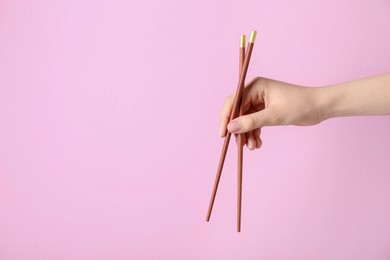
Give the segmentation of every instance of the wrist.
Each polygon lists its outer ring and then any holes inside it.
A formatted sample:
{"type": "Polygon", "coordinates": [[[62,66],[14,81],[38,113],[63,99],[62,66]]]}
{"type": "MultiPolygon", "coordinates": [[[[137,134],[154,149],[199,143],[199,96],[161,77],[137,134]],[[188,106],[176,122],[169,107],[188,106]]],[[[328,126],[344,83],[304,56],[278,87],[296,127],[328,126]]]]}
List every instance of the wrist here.
{"type": "Polygon", "coordinates": [[[337,88],[334,86],[326,86],[324,87],[320,87],[314,88],[315,96],[315,102],[318,115],[319,119],[319,122],[332,118],[339,116],[340,116],[340,106],[339,108],[340,102],[339,103],[340,97],[340,95],[341,94],[337,93],[337,88]]]}

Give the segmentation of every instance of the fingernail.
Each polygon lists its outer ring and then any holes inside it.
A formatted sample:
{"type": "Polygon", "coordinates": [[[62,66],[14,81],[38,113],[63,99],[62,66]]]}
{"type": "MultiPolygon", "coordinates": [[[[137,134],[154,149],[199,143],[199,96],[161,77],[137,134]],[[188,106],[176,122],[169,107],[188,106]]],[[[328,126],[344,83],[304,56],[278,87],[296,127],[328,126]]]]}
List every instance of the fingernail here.
{"type": "Polygon", "coordinates": [[[252,142],[251,141],[248,145],[248,147],[250,150],[254,150],[254,146],[252,142]]]}
{"type": "Polygon", "coordinates": [[[234,121],[230,123],[229,122],[228,128],[229,132],[234,133],[235,133],[241,130],[241,126],[239,122],[238,121],[234,121]]]}

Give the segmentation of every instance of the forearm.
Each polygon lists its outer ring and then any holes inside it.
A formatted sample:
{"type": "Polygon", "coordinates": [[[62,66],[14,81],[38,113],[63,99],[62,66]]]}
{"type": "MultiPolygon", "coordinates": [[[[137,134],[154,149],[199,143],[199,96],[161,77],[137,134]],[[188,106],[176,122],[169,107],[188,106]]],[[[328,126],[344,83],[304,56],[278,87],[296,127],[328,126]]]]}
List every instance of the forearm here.
{"type": "Polygon", "coordinates": [[[366,115],[390,115],[390,73],[367,78],[334,85],[320,88],[318,89],[319,93],[319,103],[321,108],[323,120],[334,117],[366,115]]]}

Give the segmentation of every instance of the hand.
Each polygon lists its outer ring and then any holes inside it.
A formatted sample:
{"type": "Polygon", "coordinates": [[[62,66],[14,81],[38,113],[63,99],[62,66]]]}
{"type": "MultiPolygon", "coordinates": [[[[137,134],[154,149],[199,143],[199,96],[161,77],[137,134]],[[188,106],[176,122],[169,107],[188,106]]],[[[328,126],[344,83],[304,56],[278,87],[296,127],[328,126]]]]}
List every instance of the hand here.
{"type": "Polygon", "coordinates": [[[244,115],[236,118],[229,123],[229,120],[234,98],[234,94],[227,98],[222,109],[220,121],[221,126],[220,133],[221,137],[224,137],[228,131],[234,134],[245,133],[244,141],[250,150],[261,147],[262,142],[260,136],[261,128],[265,126],[288,125],[297,125],[301,126],[308,125],[314,125],[325,119],[324,114],[321,110],[322,99],[326,99],[325,88],[312,88],[295,85],[265,78],[255,78],[245,87],[242,98],[242,107],[244,115]]]}

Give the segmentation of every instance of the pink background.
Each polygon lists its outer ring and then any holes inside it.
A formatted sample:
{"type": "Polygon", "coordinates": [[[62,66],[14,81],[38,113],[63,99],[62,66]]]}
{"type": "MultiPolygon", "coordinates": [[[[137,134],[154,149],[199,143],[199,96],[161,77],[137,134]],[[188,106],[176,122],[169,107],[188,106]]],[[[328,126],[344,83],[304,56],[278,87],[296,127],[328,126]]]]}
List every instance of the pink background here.
{"type": "Polygon", "coordinates": [[[242,233],[236,233],[236,147],[231,145],[210,224],[204,221],[223,140],[218,137],[219,114],[224,98],[236,89],[239,35],[258,29],[258,39],[253,54],[248,77],[263,76],[298,84],[320,86],[382,73],[390,71],[390,4],[389,0],[263,1],[22,1],[1,0],[0,5],[0,260],[93,259],[300,259],[390,259],[390,117],[364,117],[333,119],[313,127],[276,127],[263,129],[263,148],[255,152],[245,151],[242,233]]]}

